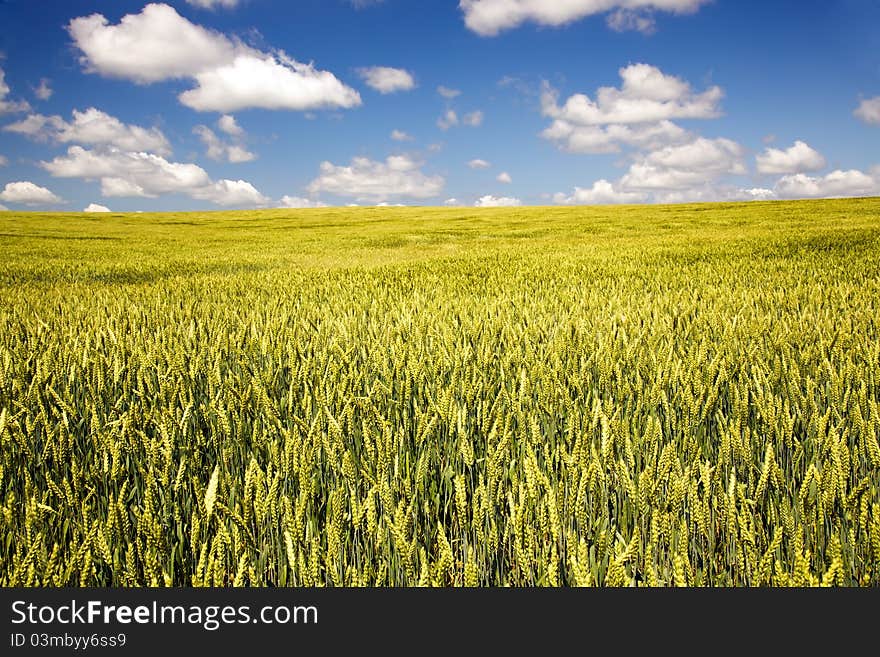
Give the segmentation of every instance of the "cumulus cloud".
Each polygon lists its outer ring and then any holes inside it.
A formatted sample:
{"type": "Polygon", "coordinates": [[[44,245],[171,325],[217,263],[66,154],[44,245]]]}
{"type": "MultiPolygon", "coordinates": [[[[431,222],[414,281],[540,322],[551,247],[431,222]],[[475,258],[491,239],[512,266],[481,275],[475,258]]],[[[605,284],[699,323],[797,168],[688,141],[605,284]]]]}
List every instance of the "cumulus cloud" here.
{"type": "Polygon", "coordinates": [[[734,141],[722,138],[710,139],[700,137],[687,144],[666,147],[643,156],[633,163],[621,181],[622,188],[628,191],[635,190],[682,190],[698,186],[716,179],[725,174],[741,175],[747,172],[742,160],[744,149],[734,141]]]}
{"type": "Polygon", "coordinates": [[[281,200],[281,207],[290,208],[323,208],[328,206],[323,202],[302,197],[285,195],[281,200]]]}
{"type": "Polygon", "coordinates": [[[757,188],[750,190],[735,187],[723,181],[726,176],[744,175],[748,172],[742,159],[746,150],[734,141],[723,138],[710,139],[693,136],[689,142],[671,145],[637,155],[626,173],[616,183],[603,179],[595,182],[591,188],[576,187],[572,194],[558,193],[553,196],[555,203],[567,204],[656,203],[674,203],[725,200],[747,200],[772,197],[774,192],[757,188]]]}
{"type": "Polygon", "coordinates": [[[228,115],[223,115],[217,122],[217,126],[220,130],[229,135],[235,137],[240,137],[244,136],[244,131],[238,124],[234,116],[228,115]]]}
{"type": "Polygon", "coordinates": [[[462,123],[467,126],[476,127],[480,126],[483,122],[484,116],[483,112],[478,110],[464,115],[462,118],[462,123]]]}
{"type": "Polygon", "coordinates": [[[403,69],[380,66],[358,68],[358,73],[368,86],[383,94],[388,94],[400,91],[412,90],[416,85],[415,79],[411,73],[403,69]]]}
{"type": "Polygon", "coordinates": [[[488,169],[491,165],[489,162],[481,159],[472,159],[466,164],[472,169],[488,169]]]}
{"type": "Polygon", "coordinates": [[[38,205],[49,205],[61,203],[62,199],[48,189],[37,185],[29,181],[9,182],[0,194],[0,199],[7,202],[24,204],[29,206],[38,205]]]}
{"type": "Polygon", "coordinates": [[[461,94],[461,91],[456,89],[440,85],[437,89],[438,94],[445,98],[449,100],[453,99],[457,97],[461,94]]]}
{"type": "Polygon", "coordinates": [[[365,157],[355,157],[348,166],[334,164],[327,161],[321,163],[319,176],[308,185],[308,192],[313,195],[322,192],[351,197],[359,201],[372,202],[380,202],[395,198],[428,198],[441,194],[446,180],[440,175],[429,176],[421,170],[421,164],[408,155],[395,155],[389,157],[384,161],[375,161],[365,157]]]}
{"type": "Polygon", "coordinates": [[[457,114],[453,109],[449,109],[437,120],[437,124],[442,130],[446,130],[459,124],[459,119],[457,114]]]}
{"type": "Polygon", "coordinates": [[[8,208],[5,206],[1,204],[0,205],[0,211],[8,211],[8,208]]]}
{"type": "Polygon", "coordinates": [[[653,122],[677,118],[698,119],[717,118],[720,114],[719,103],[724,94],[720,87],[713,86],[701,93],[694,93],[689,83],[678,77],[663,73],[659,68],[643,63],[637,63],[618,69],[622,82],[621,87],[602,87],[598,89],[595,100],[583,94],[572,95],[561,107],[557,103],[557,98],[552,89],[546,87],[542,96],[542,108],[546,116],[567,120],[579,125],[627,124],[653,122]]]}
{"type": "Polygon", "coordinates": [[[5,126],[2,130],[23,135],[39,141],[54,141],[60,143],[74,143],[99,146],[114,146],[124,150],[138,151],[142,150],[155,152],[161,155],[171,154],[171,147],[165,135],[157,128],[147,128],[123,123],[119,119],[93,107],[83,111],[73,110],[72,121],[68,122],[58,115],[49,116],[33,114],[18,122],[5,126]]]}
{"type": "Polygon", "coordinates": [[[739,189],[736,193],[738,200],[753,200],[757,201],[764,200],[770,200],[775,198],[776,194],[773,190],[765,188],[751,188],[747,189],[739,189]]]}
{"type": "Polygon", "coordinates": [[[145,6],[140,14],[126,14],[117,25],[111,25],[106,17],[98,13],[72,19],[66,28],[82,54],[80,61],[87,71],[111,77],[125,78],[140,83],[151,83],[169,79],[192,77],[199,73],[233,61],[238,51],[248,49],[217,32],[192,23],[179,15],[175,9],[165,4],[153,3],[145,6]]]}
{"type": "Polygon", "coordinates": [[[857,170],[836,170],[824,176],[813,177],[800,173],[784,176],[776,183],[774,190],[778,196],[785,198],[799,198],[820,197],[825,198],[880,195],[880,167],[876,167],[867,173],[857,170]]]}
{"type": "Polygon", "coordinates": [[[34,95],[40,100],[45,101],[50,99],[53,94],[53,91],[50,85],[50,80],[46,78],[42,78],[39,85],[34,90],[34,95]]]}
{"type": "Polygon", "coordinates": [[[239,4],[240,0],[186,0],[187,3],[196,7],[206,9],[214,9],[222,7],[225,8],[234,8],[239,4]]]}
{"type": "Polygon", "coordinates": [[[223,140],[207,126],[203,125],[198,125],[194,127],[193,131],[201,140],[206,148],[206,155],[210,158],[219,161],[224,161],[232,163],[240,163],[253,161],[257,156],[239,144],[228,143],[223,140]]]}
{"type": "Polygon", "coordinates": [[[507,207],[520,206],[521,202],[520,199],[513,197],[498,197],[491,195],[484,195],[475,202],[475,207],[507,207]]]}
{"type": "Polygon", "coordinates": [[[67,154],[39,164],[54,177],[100,180],[103,197],[154,197],[169,193],[181,193],[197,199],[210,201],[223,205],[264,205],[268,200],[246,181],[221,180],[216,182],[212,181],[205,170],[195,164],[171,162],[158,155],[144,152],[127,152],[114,147],[105,147],[89,151],[79,146],[70,146],[67,154]]]}
{"type": "Polygon", "coordinates": [[[446,206],[453,207],[461,205],[459,201],[455,198],[449,198],[444,201],[444,205],[446,206]]]}
{"type": "Polygon", "coordinates": [[[199,73],[194,76],[197,83],[196,88],[181,93],[178,98],[182,104],[199,111],[231,112],[247,108],[259,108],[275,110],[312,110],[324,108],[351,108],[361,104],[360,95],[353,89],[340,82],[331,72],[318,70],[311,64],[302,64],[278,52],[277,56],[259,57],[248,55],[237,56],[232,63],[199,73]]]}
{"type": "Polygon", "coordinates": [[[565,120],[557,119],[541,133],[542,137],[553,142],[562,150],[573,153],[586,153],[595,154],[619,152],[624,145],[643,149],[655,149],[665,145],[684,141],[691,137],[690,133],[669,120],[639,125],[629,125],[613,124],[605,126],[580,126],[565,120]]]}
{"type": "Polygon", "coordinates": [[[583,153],[605,153],[619,151],[621,144],[653,148],[665,143],[683,141],[689,134],[670,120],[675,119],[711,119],[721,115],[719,104],[724,95],[720,87],[713,86],[700,93],[695,92],[687,82],[678,77],[666,74],[656,67],[641,62],[618,69],[622,82],[620,87],[601,87],[597,91],[594,99],[584,94],[574,94],[560,105],[558,92],[545,83],[541,96],[542,114],[552,120],[551,125],[542,132],[542,136],[564,150],[583,153]]]}
{"type": "Polygon", "coordinates": [[[791,174],[818,170],[824,168],[826,164],[825,158],[805,142],[797,140],[792,146],[785,150],[773,148],[767,148],[763,153],[756,156],[757,169],[760,174],[791,174]]]}
{"type": "Polygon", "coordinates": [[[512,183],[512,178],[508,172],[501,172],[496,178],[497,181],[501,183],[508,184],[512,183]]]}
{"type": "Polygon", "coordinates": [[[8,85],[5,81],[5,71],[0,67],[0,115],[10,113],[24,112],[30,110],[30,105],[25,101],[18,101],[6,100],[10,90],[8,85]]]}
{"type": "Polygon", "coordinates": [[[880,96],[862,100],[854,112],[855,116],[864,122],[868,124],[880,125],[880,96]]]}
{"type": "Polygon", "coordinates": [[[108,213],[112,211],[106,206],[94,203],[91,203],[83,209],[83,212],[90,213],[108,213]]]}
{"type": "Polygon", "coordinates": [[[8,164],[8,160],[5,156],[1,155],[0,156],[0,166],[5,166],[8,164]]]}
{"type": "Polygon", "coordinates": [[[204,187],[195,188],[188,193],[194,198],[209,201],[216,204],[226,206],[257,206],[267,204],[270,200],[259,192],[251,183],[243,180],[234,180],[222,179],[204,187]]]}
{"type": "Polygon", "coordinates": [[[616,32],[635,31],[650,35],[656,31],[656,23],[653,14],[650,10],[634,10],[621,8],[609,14],[606,20],[607,25],[616,32]]]}
{"type": "Polygon", "coordinates": [[[447,130],[458,125],[463,125],[471,127],[477,127],[482,124],[484,117],[483,112],[478,110],[459,117],[456,111],[452,109],[448,109],[437,121],[437,125],[443,130],[447,130]]]}
{"type": "Polygon", "coordinates": [[[460,5],[463,12],[466,26],[471,30],[483,36],[494,36],[504,30],[514,28],[526,22],[531,22],[548,26],[561,26],[586,17],[615,10],[623,10],[627,12],[642,12],[663,11],[677,14],[694,12],[710,0],[570,0],[551,2],[544,0],[461,0],[460,5]]]}
{"type": "Polygon", "coordinates": [[[48,162],[42,162],[41,166],[55,177],[101,180],[104,196],[135,196],[154,197],[160,194],[172,192],[183,192],[210,184],[209,175],[196,164],[171,162],[158,155],[142,152],[126,152],[114,147],[91,150],[72,145],[64,156],[59,156],[48,162]],[[128,190],[132,193],[108,193],[108,190],[128,190]]]}
{"type": "Polygon", "coordinates": [[[413,137],[407,133],[400,130],[395,129],[391,132],[390,136],[392,140],[401,142],[408,141],[412,141],[413,137]]]}
{"type": "Polygon", "coordinates": [[[647,198],[645,193],[623,191],[607,180],[602,179],[597,181],[589,188],[575,187],[571,194],[558,193],[553,196],[554,203],[569,205],[598,205],[632,203],[641,203],[647,198]]]}
{"type": "Polygon", "coordinates": [[[361,104],[359,93],[341,82],[331,73],[294,60],[281,51],[266,54],[220,33],[192,23],[168,5],[153,3],[144,7],[140,14],[127,14],[115,26],[99,13],[70,20],[67,28],[77,48],[83,53],[80,60],[87,72],[132,80],[137,83],[146,84],[171,79],[193,79],[197,85],[177,96],[182,104],[199,111],[231,112],[244,108],[307,110],[323,108],[350,108],[361,104]]]}

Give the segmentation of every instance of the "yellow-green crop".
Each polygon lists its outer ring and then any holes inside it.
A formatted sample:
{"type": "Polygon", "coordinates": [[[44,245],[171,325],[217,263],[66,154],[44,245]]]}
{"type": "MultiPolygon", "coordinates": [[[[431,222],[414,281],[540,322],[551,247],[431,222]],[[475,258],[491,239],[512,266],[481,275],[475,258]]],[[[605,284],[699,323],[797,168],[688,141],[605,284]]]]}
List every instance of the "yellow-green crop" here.
{"type": "Polygon", "coordinates": [[[0,213],[0,585],[102,585],[879,585],[880,562],[880,199],[610,208],[360,209],[98,216],[0,213]]]}

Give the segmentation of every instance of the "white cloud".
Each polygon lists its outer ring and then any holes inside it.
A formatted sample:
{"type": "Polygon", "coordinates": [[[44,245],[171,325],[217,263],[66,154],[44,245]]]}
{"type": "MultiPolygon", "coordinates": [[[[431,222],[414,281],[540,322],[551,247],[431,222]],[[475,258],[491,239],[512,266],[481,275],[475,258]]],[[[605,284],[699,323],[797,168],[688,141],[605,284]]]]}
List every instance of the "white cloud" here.
{"type": "Polygon", "coordinates": [[[444,201],[444,205],[447,206],[452,207],[461,205],[459,201],[455,198],[449,198],[444,201]]]}
{"type": "Polygon", "coordinates": [[[5,206],[1,204],[0,205],[0,211],[8,211],[9,209],[5,206]]]}
{"type": "Polygon", "coordinates": [[[657,148],[665,144],[680,142],[689,137],[686,131],[671,121],[671,119],[708,119],[720,116],[720,102],[724,94],[720,87],[714,85],[701,93],[694,92],[689,83],[648,64],[639,63],[620,68],[619,72],[622,82],[620,87],[601,87],[596,91],[595,100],[584,94],[573,94],[560,106],[557,91],[545,83],[541,96],[542,113],[553,121],[541,134],[544,138],[554,142],[563,150],[581,153],[607,153],[619,151],[622,144],[643,148],[657,148]]]}
{"type": "Polygon", "coordinates": [[[724,200],[728,192],[724,189],[708,184],[683,189],[671,190],[656,190],[653,195],[652,203],[663,204],[697,203],[706,202],[713,202],[724,200]]]}
{"type": "Polygon", "coordinates": [[[11,101],[6,99],[10,91],[9,85],[5,82],[5,71],[0,67],[0,115],[8,113],[24,112],[30,110],[30,105],[25,101],[11,101]]]}
{"type": "Polygon", "coordinates": [[[677,118],[706,119],[720,116],[719,102],[723,97],[723,92],[719,86],[713,86],[701,93],[695,93],[687,82],[678,77],[666,74],[656,67],[641,62],[618,69],[623,84],[619,87],[602,87],[597,90],[596,101],[583,94],[571,95],[562,106],[558,105],[555,91],[546,86],[542,94],[542,110],[546,116],[569,121],[577,125],[599,125],[645,123],[677,118]]]}
{"type": "Polygon", "coordinates": [[[407,133],[401,130],[393,129],[390,136],[392,140],[401,142],[406,141],[412,141],[413,137],[407,133]]]}
{"type": "Polygon", "coordinates": [[[586,153],[595,154],[620,152],[622,145],[652,150],[669,144],[680,143],[691,137],[690,133],[671,121],[665,120],[655,123],[636,125],[613,124],[605,126],[580,126],[558,118],[541,133],[542,137],[554,142],[562,150],[573,153],[586,153]]]}
{"type": "Polygon", "coordinates": [[[349,108],[361,104],[359,93],[340,82],[332,73],[293,60],[281,51],[263,53],[217,32],[192,23],[181,16],[171,6],[153,3],[144,7],[140,14],[127,14],[114,26],[100,13],[70,20],[68,31],[83,55],[80,60],[87,72],[128,79],[144,84],[170,79],[193,79],[197,86],[178,95],[181,104],[200,111],[230,112],[247,107],[273,109],[308,110],[322,108],[349,108]]]}
{"type": "Polygon", "coordinates": [[[31,114],[21,120],[3,127],[4,131],[20,134],[41,141],[49,140],[50,135],[54,132],[58,132],[65,122],[58,116],[51,117],[40,114],[31,114]]]}
{"type": "Polygon", "coordinates": [[[40,100],[46,101],[50,99],[53,94],[53,91],[50,85],[50,80],[46,78],[42,78],[40,82],[39,86],[34,89],[34,95],[40,100]]]}
{"type": "Polygon", "coordinates": [[[460,6],[464,14],[466,27],[483,36],[494,36],[502,31],[516,27],[526,22],[532,22],[549,26],[560,26],[593,15],[620,9],[631,11],[662,11],[674,13],[692,13],[709,0],[559,0],[555,1],[539,0],[461,0],[460,6]]]}
{"type": "Polygon", "coordinates": [[[512,179],[508,172],[501,172],[496,178],[497,181],[501,183],[508,184],[512,183],[512,179]]]}
{"type": "Polygon", "coordinates": [[[197,125],[193,130],[194,134],[197,134],[206,147],[206,155],[210,158],[219,161],[226,161],[232,163],[240,163],[252,161],[256,159],[256,155],[250,152],[240,145],[227,143],[221,139],[209,128],[203,125],[197,125]]]}
{"type": "Polygon", "coordinates": [[[854,112],[855,116],[864,122],[868,124],[880,125],[880,96],[862,100],[854,112]]]}
{"type": "Polygon", "coordinates": [[[591,205],[661,203],[667,204],[680,203],[731,201],[752,201],[773,199],[777,197],[773,190],[758,188],[747,189],[709,182],[706,182],[682,189],[655,189],[638,192],[624,190],[621,182],[613,183],[603,179],[598,181],[590,188],[575,187],[574,192],[569,195],[558,193],[553,196],[554,201],[559,204],[591,205]]]}
{"type": "Polygon", "coordinates": [[[481,159],[472,159],[466,164],[472,169],[488,169],[491,165],[489,162],[481,159]]]}
{"type": "Polygon", "coordinates": [[[484,117],[483,112],[478,110],[459,117],[455,110],[449,109],[437,120],[437,125],[443,130],[447,130],[452,127],[460,125],[465,125],[471,127],[477,127],[482,124],[484,117]]]}
{"type": "Polygon", "coordinates": [[[457,97],[461,94],[461,91],[441,85],[437,87],[438,94],[447,99],[453,99],[457,97]]]}
{"type": "Polygon", "coordinates": [[[483,122],[484,116],[483,112],[478,110],[464,115],[462,118],[462,123],[467,126],[476,127],[480,126],[483,122]]]}
{"type": "Polygon", "coordinates": [[[645,193],[626,192],[619,189],[609,181],[602,179],[597,181],[589,188],[575,187],[572,194],[557,193],[553,197],[554,202],[558,204],[575,205],[599,205],[643,202],[646,198],[645,193]]]}
{"type": "Polygon", "coordinates": [[[326,203],[302,197],[285,195],[281,200],[281,207],[290,208],[321,208],[328,207],[326,203]]]}
{"type": "Polygon", "coordinates": [[[196,164],[170,162],[158,155],[142,152],[127,152],[113,147],[94,150],[88,150],[78,146],[71,146],[65,156],[59,156],[48,162],[42,162],[41,166],[55,177],[96,180],[101,178],[105,196],[129,195],[150,196],[172,192],[183,192],[210,184],[209,175],[196,164]],[[138,194],[107,194],[107,187],[114,190],[139,190],[138,194]],[[110,180],[109,185],[103,186],[104,180],[110,180]]]}
{"type": "Polygon", "coordinates": [[[62,199],[46,188],[37,185],[29,181],[19,181],[6,184],[5,188],[0,194],[0,200],[28,205],[47,205],[62,203],[62,199]]]}
{"type": "Polygon", "coordinates": [[[821,197],[839,197],[880,195],[880,167],[875,167],[871,172],[867,173],[857,170],[836,170],[824,176],[813,177],[800,173],[784,176],[776,183],[774,190],[778,196],[786,198],[821,197]]]}
{"type": "Polygon", "coordinates": [[[621,188],[627,191],[638,190],[684,190],[712,181],[725,174],[743,175],[747,172],[742,160],[744,149],[734,141],[722,138],[710,139],[700,137],[684,145],[669,146],[650,153],[640,158],[632,164],[628,172],[621,180],[621,188]]]}
{"type": "Polygon", "coordinates": [[[766,148],[764,152],[756,156],[757,169],[760,174],[791,174],[818,170],[824,168],[826,164],[825,158],[805,142],[798,140],[792,146],[785,150],[773,148],[766,148]]]}
{"type": "Polygon", "coordinates": [[[69,123],[59,116],[47,116],[33,113],[21,121],[5,126],[4,131],[16,133],[41,141],[50,140],[61,143],[75,143],[100,146],[114,146],[124,150],[137,151],[143,150],[156,152],[161,155],[171,154],[171,147],[165,135],[157,128],[147,129],[139,126],[122,123],[119,119],[93,107],[83,111],[73,110],[73,120],[69,123]]]}
{"type": "Polygon", "coordinates": [[[111,25],[105,17],[98,13],[72,19],[67,28],[75,44],[82,52],[81,62],[88,72],[99,73],[106,76],[126,78],[141,83],[150,83],[168,79],[192,77],[199,73],[232,62],[238,51],[245,48],[219,33],[192,23],[179,15],[175,9],[165,4],[152,3],[145,6],[140,14],[126,14],[117,25],[111,25]]]}
{"type": "Polygon", "coordinates": [[[723,138],[709,139],[700,137],[687,144],[676,146],[669,146],[649,154],[645,159],[647,163],[668,169],[689,170],[698,170],[706,175],[713,175],[725,173],[738,174],[745,174],[746,170],[741,159],[744,153],[744,149],[734,141],[723,138]]]}
{"type": "Polygon", "coordinates": [[[197,199],[207,200],[223,205],[264,205],[268,200],[246,181],[221,180],[216,182],[212,181],[205,170],[195,164],[189,163],[170,162],[161,156],[143,152],[126,152],[112,146],[89,151],[79,146],[70,146],[65,156],[59,156],[48,162],[41,162],[41,166],[55,177],[100,180],[103,197],[154,197],[168,193],[181,193],[197,199]]]}
{"type": "Polygon", "coordinates": [[[656,23],[652,11],[641,11],[621,8],[609,14],[606,20],[607,25],[613,30],[617,32],[632,31],[636,31],[646,34],[653,34],[656,30],[656,23]]]}
{"type": "Polygon", "coordinates": [[[414,89],[416,85],[415,80],[411,73],[403,69],[380,66],[366,67],[358,69],[358,73],[365,82],[369,86],[382,94],[386,94],[414,89]]]}
{"type": "Polygon", "coordinates": [[[223,115],[217,122],[217,127],[222,131],[231,136],[238,137],[244,136],[244,130],[238,125],[234,116],[228,115],[223,115]]]}
{"type": "Polygon", "coordinates": [[[333,164],[327,161],[321,163],[319,176],[310,183],[307,188],[310,194],[324,192],[354,198],[359,201],[374,202],[386,201],[392,198],[427,198],[435,196],[442,192],[445,182],[444,178],[438,175],[430,176],[421,171],[420,163],[405,155],[395,155],[387,158],[384,162],[371,160],[364,157],[354,157],[349,166],[333,164]]]}
{"type": "Polygon", "coordinates": [[[230,163],[240,163],[252,161],[257,158],[255,154],[238,145],[229,145],[227,148],[227,158],[230,163]]]}
{"type": "Polygon", "coordinates": [[[199,111],[231,112],[246,108],[280,109],[301,111],[325,108],[351,108],[361,104],[360,95],[353,89],[340,82],[331,72],[317,70],[312,64],[302,64],[281,54],[267,58],[244,55],[237,56],[231,64],[196,74],[197,87],[180,94],[178,98],[182,104],[199,111]]]}
{"type": "Polygon", "coordinates": [[[83,212],[90,213],[108,213],[112,211],[106,206],[94,203],[90,203],[87,207],[84,208],[83,212]]]}
{"type": "Polygon", "coordinates": [[[475,207],[507,207],[520,206],[521,202],[518,198],[510,197],[498,197],[491,195],[484,195],[475,202],[475,207]]]}
{"type": "Polygon", "coordinates": [[[457,113],[453,110],[449,109],[437,120],[437,124],[442,130],[446,130],[459,124],[459,120],[457,113]]]}
{"type": "Polygon", "coordinates": [[[773,190],[764,188],[751,188],[749,189],[739,189],[736,194],[739,199],[744,200],[754,200],[758,201],[763,200],[770,200],[776,197],[776,193],[773,190]]]}
{"type": "Polygon", "coordinates": [[[0,156],[0,166],[5,166],[8,164],[8,160],[5,156],[1,155],[0,156]]]}
{"type": "Polygon", "coordinates": [[[196,7],[211,10],[221,7],[226,8],[234,8],[238,5],[240,0],[186,0],[187,3],[196,7]]]}
{"type": "Polygon", "coordinates": [[[222,179],[207,186],[194,189],[189,193],[193,198],[209,201],[219,205],[228,206],[254,206],[265,205],[271,200],[263,195],[249,182],[242,180],[234,180],[222,179]]]}

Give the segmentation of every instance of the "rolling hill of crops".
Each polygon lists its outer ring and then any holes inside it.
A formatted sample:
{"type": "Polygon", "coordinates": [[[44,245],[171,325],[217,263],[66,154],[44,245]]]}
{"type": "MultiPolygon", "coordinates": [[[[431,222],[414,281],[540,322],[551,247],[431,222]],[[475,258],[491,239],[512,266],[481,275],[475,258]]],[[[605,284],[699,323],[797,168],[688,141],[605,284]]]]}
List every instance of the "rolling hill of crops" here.
{"type": "Polygon", "coordinates": [[[880,199],[602,208],[395,208],[117,215],[0,213],[0,584],[25,586],[260,585],[412,586],[679,585],[697,586],[880,585],[880,199]]]}

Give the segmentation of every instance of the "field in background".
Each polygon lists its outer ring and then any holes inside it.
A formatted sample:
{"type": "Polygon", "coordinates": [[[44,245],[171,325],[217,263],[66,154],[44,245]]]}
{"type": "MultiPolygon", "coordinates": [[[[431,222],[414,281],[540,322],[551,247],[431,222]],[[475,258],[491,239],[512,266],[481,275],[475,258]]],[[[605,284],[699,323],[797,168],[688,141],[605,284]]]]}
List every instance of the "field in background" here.
{"type": "Polygon", "coordinates": [[[880,199],[801,202],[603,208],[409,209],[388,208],[119,215],[0,213],[0,585],[94,585],[880,585],[880,199]]]}

